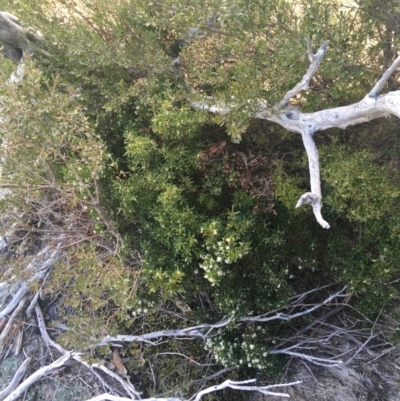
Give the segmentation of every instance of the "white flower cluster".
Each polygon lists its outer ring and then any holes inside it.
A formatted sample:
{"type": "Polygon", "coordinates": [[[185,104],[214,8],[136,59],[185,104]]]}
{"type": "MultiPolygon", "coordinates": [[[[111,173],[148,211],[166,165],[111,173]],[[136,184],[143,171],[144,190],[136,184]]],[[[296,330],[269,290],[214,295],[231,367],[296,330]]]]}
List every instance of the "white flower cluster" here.
{"type": "Polygon", "coordinates": [[[131,312],[134,317],[138,316],[142,314],[147,314],[149,309],[149,308],[154,307],[155,303],[154,301],[143,300],[139,300],[137,301],[138,305],[137,309],[136,309],[131,312]]]}
{"type": "Polygon", "coordinates": [[[216,338],[206,340],[205,349],[213,351],[215,360],[222,364],[226,367],[231,366],[237,366],[237,361],[238,350],[240,353],[240,346],[239,342],[230,343],[216,337],[216,338]]]}
{"type": "MultiPolygon", "coordinates": [[[[226,272],[226,266],[229,265],[238,260],[248,253],[249,247],[238,239],[233,236],[229,236],[218,240],[218,230],[214,221],[209,228],[206,238],[206,245],[204,245],[206,253],[201,256],[203,262],[199,265],[205,272],[205,278],[209,280],[212,286],[219,282],[222,276],[224,276],[226,272]]],[[[203,229],[201,233],[205,233],[203,229]]]]}
{"type": "Polygon", "coordinates": [[[218,335],[216,337],[210,338],[206,341],[205,348],[214,352],[215,360],[225,366],[244,366],[255,369],[264,370],[272,366],[272,362],[268,360],[268,344],[264,341],[260,342],[260,337],[265,340],[266,334],[265,330],[259,325],[254,332],[250,334],[242,334],[230,341],[227,340],[218,335]]]}

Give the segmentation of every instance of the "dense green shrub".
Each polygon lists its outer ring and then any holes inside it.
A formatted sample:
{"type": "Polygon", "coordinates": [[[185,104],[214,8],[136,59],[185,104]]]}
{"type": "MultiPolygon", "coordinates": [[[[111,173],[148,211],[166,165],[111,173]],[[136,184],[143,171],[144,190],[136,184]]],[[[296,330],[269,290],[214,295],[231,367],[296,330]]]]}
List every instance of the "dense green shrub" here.
{"type": "MultiPolygon", "coordinates": [[[[76,310],[69,322],[81,330],[63,334],[64,345],[82,345],[83,339],[94,342],[106,333],[149,331],[188,323],[216,322],[223,316],[239,317],[251,313],[261,313],[285,306],[289,295],[333,281],[347,285],[364,311],[373,315],[398,297],[399,236],[398,139],[388,152],[382,137],[398,137],[399,122],[376,122],[374,129],[362,126],[349,129],[351,140],[333,130],[316,137],[321,148],[324,212],[332,223],[332,230],[322,232],[308,209],[293,210],[299,195],[308,189],[308,173],[300,137],[283,132],[269,123],[255,123],[252,119],[253,107],[260,97],[273,104],[300,80],[308,65],[304,36],[309,35],[316,47],[329,38],[331,47],[309,90],[294,100],[295,105],[312,111],[357,100],[364,96],[380,74],[381,51],[370,43],[380,43],[378,25],[384,22],[370,18],[367,7],[360,10],[340,8],[335,1],[302,1],[295,8],[292,1],[167,1],[163,3],[139,1],[82,1],[77,10],[69,0],[55,3],[48,1],[14,1],[11,11],[45,34],[44,46],[54,56],[50,59],[26,60],[26,75],[20,86],[5,84],[0,89],[7,122],[1,129],[2,139],[10,143],[4,183],[14,185],[12,205],[22,211],[27,207],[26,197],[40,202],[46,191],[54,191],[66,200],[68,213],[79,222],[83,215],[92,222],[78,227],[87,235],[84,240],[71,243],[67,256],[68,263],[57,266],[47,290],[48,296],[64,291],[64,306],[76,310]],[[192,110],[187,102],[208,94],[220,101],[235,100],[236,108],[223,118],[192,110]],[[189,36],[193,27],[198,27],[205,35],[189,36]],[[105,244],[114,246],[115,254],[104,252],[105,244]],[[180,54],[180,71],[171,63],[180,54]]],[[[266,352],[276,338],[288,335],[288,325],[231,325],[201,346],[188,347],[196,356],[211,350],[219,363],[272,372],[281,363],[266,352]]],[[[13,67],[3,59],[2,79],[5,83],[13,67]]],[[[2,205],[4,211],[10,210],[11,195],[2,205]]],[[[132,345],[131,355],[142,353],[132,345]]],[[[160,372],[168,369],[160,361],[160,372]]],[[[136,361],[153,357],[141,355],[136,361]]]]}

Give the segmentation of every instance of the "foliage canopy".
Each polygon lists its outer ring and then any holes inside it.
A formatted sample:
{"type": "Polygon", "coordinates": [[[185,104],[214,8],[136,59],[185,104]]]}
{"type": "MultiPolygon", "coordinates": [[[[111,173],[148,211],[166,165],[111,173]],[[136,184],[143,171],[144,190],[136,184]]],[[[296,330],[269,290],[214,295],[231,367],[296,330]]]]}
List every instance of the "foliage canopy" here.
{"type": "MultiPolygon", "coordinates": [[[[399,173],[400,123],[396,120],[376,121],[339,132],[335,130],[315,135],[322,148],[325,212],[333,223],[331,232],[322,232],[306,211],[294,211],[297,196],[309,185],[301,139],[267,122],[256,122],[251,118],[257,99],[263,98],[273,105],[300,80],[309,65],[304,38],[308,35],[316,46],[329,39],[329,52],[309,91],[293,100],[293,105],[311,111],[346,104],[363,98],[392,60],[399,43],[398,32],[374,1],[351,2],[337,1],[202,0],[150,2],[141,0],[0,1],[0,5],[32,27],[41,29],[51,58],[25,59],[26,76],[18,86],[6,82],[14,66],[4,58],[1,71],[2,141],[7,144],[2,181],[11,191],[2,201],[3,212],[24,216],[36,212],[35,220],[20,218],[25,230],[55,228],[85,235],[70,241],[65,262],[55,267],[47,292],[50,297],[62,291],[64,308],[77,312],[66,316],[81,332],[62,334],[66,345],[80,347],[83,340],[98,340],[103,334],[140,330],[142,323],[153,330],[181,324],[184,319],[199,323],[214,321],[219,317],[262,313],[283,306],[293,293],[331,282],[348,285],[358,307],[371,316],[398,299],[400,220],[399,173]],[[187,100],[207,95],[221,101],[235,100],[235,109],[223,117],[192,110],[187,100]],[[57,204],[60,220],[43,212],[44,201],[48,209],[57,204]],[[180,66],[177,70],[171,62],[179,56],[180,66]],[[114,245],[116,252],[106,250],[114,245]]],[[[290,325],[262,325],[239,325],[220,332],[205,345],[221,364],[274,372],[281,362],[266,353],[272,343],[290,332],[290,325]]],[[[146,369],[156,356],[132,346],[133,369],[146,369]]],[[[165,380],[190,383],[194,371],[192,367],[165,380]]],[[[385,1],[385,10],[397,16],[396,1],[385,1]]],[[[189,352],[201,356],[205,349],[193,345],[189,352]]],[[[396,75],[389,83],[389,89],[398,88],[396,75]]],[[[22,247],[13,260],[26,252],[22,247]]],[[[168,369],[161,361],[156,369],[168,369]]],[[[161,391],[168,386],[160,380],[161,391]]]]}

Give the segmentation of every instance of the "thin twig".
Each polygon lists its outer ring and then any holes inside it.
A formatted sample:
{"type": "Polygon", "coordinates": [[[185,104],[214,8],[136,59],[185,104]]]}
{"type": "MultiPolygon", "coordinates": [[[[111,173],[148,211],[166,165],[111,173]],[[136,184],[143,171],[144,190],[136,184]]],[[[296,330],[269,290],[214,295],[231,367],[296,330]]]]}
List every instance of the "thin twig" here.
{"type": "Polygon", "coordinates": [[[277,313],[276,315],[267,317],[263,315],[258,316],[254,317],[243,317],[239,319],[239,321],[246,322],[266,322],[276,320],[280,320],[289,321],[302,316],[309,314],[324,305],[336,298],[348,297],[348,294],[343,294],[343,292],[346,288],[345,286],[343,289],[330,296],[320,303],[304,311],[296,313],[290,315],[281,313],[277,313]]]}

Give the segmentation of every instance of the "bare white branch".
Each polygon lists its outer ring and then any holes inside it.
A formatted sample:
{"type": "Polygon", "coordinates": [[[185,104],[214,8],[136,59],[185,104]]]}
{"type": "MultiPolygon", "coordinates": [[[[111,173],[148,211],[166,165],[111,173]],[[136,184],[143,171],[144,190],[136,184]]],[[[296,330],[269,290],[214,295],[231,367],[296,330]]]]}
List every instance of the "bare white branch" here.
{"type": "Polygon", "coordinates": [[[33,276],[29,279],[27,283],[23,282],[20,288],[7,305],[0,313],[0,318],[1,318],[13,312],[13,311],[20,303],[23,298],[28,294],[30,290],[28,284],[36,280],[43,280],[51,266],[57,261],[61,253],[59,249],[61,246],[61,241],[55,250],[51,251],[50,247],[48,245],[42,250],[38,253],[37,257],[32,260],[29,264],[26,269],[28,271],[32,271],[33,276]]]}
{"type": "MultiPolygon", "coordinates": [[[[141,394],[134,387],[129,381],[129,379],[124,379],[116,373],[112,371],[103,365],[101,364],[93,364],[90,366],[98,369],[101,370],[109,376],[113,378],[121,384],[127,393],[128,393],[132,400],[141,400],[141,394]]],[[[82,362],[81,358],[79,356],[79,361],[82,362]]]]}
{"type": "Polygon", "coordinates": [[[67,352],[63,347],[52,340],[49,336],[45,325],[45,321],[40,307],[37,303],[35,306],[35,310],[37,318],[39,330],[40,330],[41,336],[45,344],[50,347],[54,348],[61,354],[66,354],[67,352]]]}
{"type": "MultiPolygon", "coordinates": [[[[203,390],[191,398],[195,401],[199,401],[203,395],[213,392],[221,390],[228,387],[234,389],[245,391],[257,391],[267,395],[273,395],[277,396],[288,397],[287,393],[278,393],[270,390],[273,389],[302,383],[300,381],[286,384],[281,384],[266,386],[247,386],[244,384],[256,382],[255,378],[242,382],[236,382],[228,380],[217,386],[212,386],[203,390]]],[[[132,385],[121,377],[108,369],[104,365],[98,364],[93,364],[89,368],[98,368],[120,382],[128,393],[131,398],[118,397],[107,393],[88,400],[89,401],[98,401],[103,400],[120,401],[141,399],[140,393],[136,391],[132,385]]],[[[231,321],[227,319],[213,325],[208,324],[196,326],[186,329],[165,331],[150,333],[151,339],[169,336],[164,333],[173,333],[173,338],[178,333],[184,333],[185,336],[191,335],[195,337],[199,337],[198,330],[208,330],[225,326],[231,321]]],[[[62,353],[67,353],[61,346],[50,339],[44,324],[44,319],[40,307],[36,304],[35,309],[37,314],[39,327],[43,338],[46,344],[55,348],[62,353]]],[[[143,341],[143,337],[148,340],[147,334],[140,336],[118,336],[115,338],[124,338],[124,341],[143,341]]],[[[183,400],[175,398],[150,398],[141,401],[183,401],[183,400]]],[[[89,367],[87,363],[83,361],[80,354],[72,354],[73,358],[89,367]]],[[[203,338],[207,337],[206,333],[199,336],[203,338]]]]}
{"type": "Polygon", "coordinates": [[[269,354],[282,354],[297,357],[308,361],[315,365],[326,367],[338,367],[343,365],[343,361],[339,360],[333,360],[326,358],[321,358],[310,355],[303,353],[292,351],[289,349],[285,349],[281,350],[273,350],[269,351],[269,354]]]}
{"type": "Polygon", "coordinates": [[[230,388],[242,391],[253,391],[260,392],[265,395],[270,395],[284,397],[288,398],[290,396],[285,393],[279,393],[270,390],[277,388],[281,388],[291,386],[302,383],[303,382],[299,381],[288,383],[280,384],[265,386],[247,386],[247,384],[256,382],[256,378],[244,381],[235,381],[227,380],[219,385],[212,386],[201,391],[191,398],[190,400],[199,401],[203,396],[207,394],[225,389],[230,388]]]}
{"type": "MultiPolygon", "coordinates": [[[[140,400],[141,398],[140,392],[138,392],[132,384],[127,380],[125,380],[117,374],[111,371],[104,366],[100,364],[94,364],[90,365],[82,359],[81,354],[75,352],[71,357],[85,366],[92,371],[94,367],[101,370],[119,382],[124,388],[132,399],[136,399],[140,400]]],[[[60,345],[52,340],[49,336],[47,332],[43,315],[40,306],[36,303],[35,310],[37,316],[38,324],[42,337],[47,346],[50,346],[54,348],[63,355],[69,353],[60,345]]]]}
{"type": "Polygon", "coordinates": [[[12,299],[7,305],[0,313],[0,318],[2,318],[9,314],[13,312],[21,302],[24,297],[29,293],[29,288],[25,285],[27,284],[22,284],[21,288],[19,289],[12,299]]]}
{"type": "Polygon", "coordinates": [[[381,79],[377,82],[373,89],[370,91],[369,96],[373,98],[376,98],[380,92],[384,84],[388,81],[390,77],[394,72],[400,65],[400,55],[387,70],[383,75],[381,79]]]}
{"type": "Polygon", "coordinates": [[[299,83],[292,89],[286,93],[284,97],[273,109],[278,110],[286,106],[290,100],[300,93],[300,92],[309,88],[310,81],[318,69],[323,58],[326,52],[328,47],[329,41],[324,42],[324,43],[315,55],[312,54],[312,49],[310,39],[307,40],[307,45],[310,62],[310,66],[308,70],[299,83]]]}
{"type": "Polygon", "coordinates": [[[328,229],[330,228],[329,223],[324,220],[321,213],[322,203],[322,198],[320,177],[319,158],[317,149],[311,132],[306,131],[302,133],[303,143],[308,157],[310,176],[310,180],[311,192],[308,192],[302,195],[296,205],[297,208],[305,204],[310,204],[317,221],[323,228],[328,229]]]}
{"type": "MultiPolygon", "coordinates": [[[[8,335],[14,324],[15,319],[25,305],[26,301],[26,298],[23,298],[20,302],[19,304],[12,314],[5,327],[1,333],[0,336],[0,349],[2,350],[4,341],[8,335]]],[[[0,355],[1,353],[3,351],[0,351],[0,355]]]]}
{"type": "Polygon", "coordinates": [[[202,384],[202,385],[208,382],[209,381],[213,380],[220,376],[224,374],[232,371],[238,368],[236,367],[232,367],[228,368],[225,368],[211,375],[192,381],[188,387],[189,387],[195,384],[202,384]]]}
{"type": "MultiPolygon", "coordinates": [[[[262,394],[290,398],[287,393],[280,393],[270,390],[287,387],[302,383],[301,381],[297,381],[289,383],[280,384],[265,386],[248,386],[247,384],[256,382],[256,378],[244,381],[235,381],[227,380],[219,385],[212,386],[201,391],[189,399],[189,401],[199,401],[204,395],[228,388],[243,391],[261,392],[262,394]]],[[[85,401],[131,401],[129,398],[119,397],[108,394],[103,394],[85,401]]],[[[185,401],[183,398],[163,398],[153,397],[144,399],[141,401],[185,401]]]]}
{"type": "Polygon", "coordinates": [[[38,301],[40,295],[40,291],[37,291],[35,295],[31,301],[30,304],[27,309],[26,314],[28,318],[30,318],[32,313],[32,311],[35,307],[38,301]]]}
{"type": "MultiPolygon", "coordinates": [[[[188,400],[198,401],[205,395],[214,392],[229,388],[241,391],[261,392],[262,394],[282,397],[289,398],[289,395],[286,393],[279,393],[271,390],[275,388],[279,388],[291,386],[296,385],[302,383],[301,381],[297,381],[289,383],[265,386],[246,386],[246,384],[255,382],[255,379],[248,380],[239,382],[228,380],[219,385],[212,386],[201,391],[188,400]]],[[[131,401],[131,398],[120,397],[105,393],[85,401],[101,401],[105,400],[112,401],[131,401]]],[[[184,401],[184,399],[178,398],[162,398],[154,397],[141,400],[144,401],[184,401]]]]}
{"type": "MultiPolygon", "coordinates": [[[[132,399],[130,398],[120,397],[106,393],[105,393],[85,401],[132,401],[132,399]]],[[[144,400],[141,401],[182,401],[181,399],[177,398],[148,398],[144,400]]]]}
{"type": "Polygon", "coordinates": [[[297,294],[296,294],[289,298],[290,304],[291,305],[295,305],[299,303],[307,297],[307,295],[308,295],[329,287],[333,285],[332,284],[328,284],[320,287],[317,287],[303,293],[297,294]]]}
{"type": "MultiPolygon", "coordinates": [[[[321,215],[322,201],[318,153],[313,138],[313,134],[318,131],[322,131],[332,128],[339,128],[344,129],[349,126],[364,123],[379,118],[393,116],[400,117],[400,91],[395,91],[379,96],[379,92],[392,74],[400,66],[400,57],[397,58],[384,74],[368,95],[358,102],[350,105],[323,110],[311,113],[303,113],[298,110],[291,110],[286,107],[289,101],[301,91],[308,88],[311,79],[317,70],[327,49],[328,42],[325,42],[314,56],[312,55],[311,44],[308,42],[308,51],[311,64],[307,72],[299,83],[285,95],[281,102],[271,108],[264,100],[259,100],[257,109],[254,114],[254,118],[264,119],[278,124],[289,131],[301,134],[308,157],[309,162],[311,191],[304,194],[296,204],[296,208],[309,203],[318,222],[323,228],[329,229],[329,225],[321,215]]],[[[227,115],[235,104],[214,104],[211,97],[204,101],[192,101],[191,106],[197,110],[205,110],[215,114],[227,115]]]]}
{"type": "Polygon", "coordinates": [[[303,311],[288,315],[289,314],[278,313],[272,316],[267,316],[263,315],[252,317],[244,317],[240,318],[240,321],[245,322],[266,322],[276,320],[280,320],[289,321],[302,316],[309,314],[322,306],[327,304],[336,298],[345,298],[349,294],[343,293],[347,287],[344,287],[343,289],[330,296],[320,303],[310,308],[303,311]]]}
{"type": "Polygon", "coordinates": [[[70,359],[72,354],[67,353],[52,363],[37,370],[20,384],[11,394],[4,399],[4,401],[12,401],[16,400],[21,397],[26,390],[33,384],[42,378],[45,377],[56,370],[65,367],[65,363],[70,359]]]}
{"type": "Polygon", "coordinates": [[[130,398],[115,396],[108,393],[106,393],[97,396],[93,398],[91,398],[85,401],[132,401],[132,399],[130,398]]]}
{"type": "Polygon", "coordinates": [[[182,329],[172,330],[163,330],[144,334],[140,335],[119,335],[115,337],[107,336],[96,346],[100,346],[115,342],[148,342],[165,337],[183,337],[200,338],[205,339],[209,334],[204,332],[207,330],[209,331],[218,328],[226,326],[232,319],[225,319],[215,324],[204,324],[186,328],[182,329]]]}
{"type": "Polygon", "coordinates": [[[20,383],[23,378],[27,372],[32,359],[31,357],[27,357],[22,364],[18,369],[9,385],[6,388],[0,392],[0,401],[2,401],[13,392],[20,383]]]}

